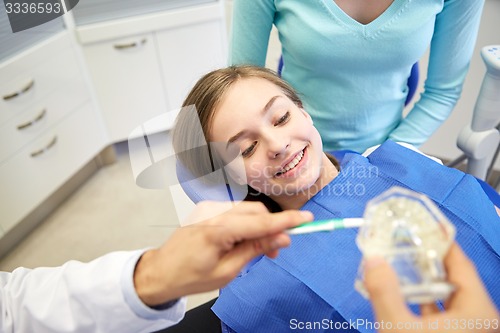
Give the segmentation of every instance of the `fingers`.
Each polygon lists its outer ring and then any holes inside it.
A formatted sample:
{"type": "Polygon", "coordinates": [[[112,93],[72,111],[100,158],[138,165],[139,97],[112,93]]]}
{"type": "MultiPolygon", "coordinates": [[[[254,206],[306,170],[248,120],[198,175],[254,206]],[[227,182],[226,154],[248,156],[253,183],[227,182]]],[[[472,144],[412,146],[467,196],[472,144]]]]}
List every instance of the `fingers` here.
{"type": "Polygon", "coordinates": [[[230,218],[229,216],[225,217],[221,216],[219,223],[227,227],[227,231],[237,238],[248,240],[277,234],[285,231],[286,229],[291,228],[306,222],[312,221],[313,217],[312,213],[305,211],[288,210],[281,212],[272,214],[267,212],[266,213],[256,214],[234,215],[232,221],[226,221],[225,218],[230,218]]]}
{"type": "Polygon", "coordinates": [[[238,244],[233,251],[229,252],[228,257],[234,257],[234,261],[239,260],[242,266],[255,257],[264,254],[272,258],[277,256],[280,248],[286,247],[290,245],[291,241],[288,235],[284,234],[279,234],[275,236],[271,236],[263,238],[248,240],[238,244]]]}
{"type": "Polygon", "coordinates": [[[197,204],[193,210],[186,219],[180,222],[181,227],[201,223],[205,221],[225,213],[231,210],[233,206],[231,202],[216,202],[202,201],[197,204]]]}
{"type": "MultiPolygon", "coordinates": [[[[221,214],[222,213],[227,212],[239,214],[248,214],[269,213],[269,212],[263,203],[259,202],[241,201],[242,202],[222,201],[201,201],[196,205],[196,209],[202,211],[212,212],[221,214]]],[[[208,214],[211,218],[214,214],[208,214]]]]}
{"type": "Polygon", "coordinates": [[[226,269],[231,272],[228,275],[233,277],[252,259],[259,255],[265,254],[273,258],[277,256],[280,248],[286,247],[290,245],[291,241],[289,236],[285,234],[278,234],[280,235],[266,237],[258,239],[248,240],[240,243],[230,251],[225,254],[221,264],[222,269],[226,269]]]}
{"type": "Polygon", "coordinates": [[[420,307],[422,317],[423,316],[429,316],[437,314],[441,311],[440,310],[436,303],[429,303],[425,304],[422,304],[420,307]]]}
{"type": "Polygon", "coordinates": [[[241,201],[243,202],[239,202],[234,205],[233,212],[244,213],[252,214],[255,213],[269,213],[268,209],[265,206],[262,202],[254,201],[256,202],[246,201],[241,201]]]}
{"type": "Polygon", "coordinates": [[[464,304],[467,302],[467,298],[472,296],[476,293],[478,298],[484,289],[480,278],[478,275],[474,265],[464,253],[457,243],[453,243],[444,259],[444,265],[447,272],[447,278],[449,282],[455,286],[456,291],[460,291],[453,294],[452,298],[450,300],[450,304],[464,304]]]}
{"type": "Polygon", "coordinates": [[[278,234],[277,236],[273,237],[272,237],[270,241],[264,240],[260,240],[260,249],[261,247],[263,251],[262,253],[271,258],[276,258],[279,252],[279,249],[286,247],[288,247],[291,243],[290,237],[288,235],[284,234],[278,234]]]}
{"type": "MultiPolygon", "coordinates": [[[[259,255],[265,254],[273,258],[277,256],[279,249],[289,245],[291,241],[289,236],[284,233],[285,230],[306,222],[312,221],[313,217],[311,212],[292,210],[270,214],[262,203],[252,202],[242,202],[230,209],[202,221],[192,228],[184,229],[184,238],[189,237],[202,247],[205,260],[203,261],[205,274],[197,274],[197,276],[205,276],[205,280],[212,281],[210,285],[222,286],[236,276],[239,271],[253,258],[259,255]]],[[[205,202],[198,205],[195,214],[202,215],[227,208],[227,203],[221,205],[215,202],[205,202]]],[[[192,250],[195,245],[191,245],[190,249],[192,250]]],[[[174,241],[172,236],[170,243],[174,241]]]]}
{"type": "Polygon", "coordinates": [[[408,309],[400,289],[397,275],[390,265],[382,258],[370,258],[366,260],[364,266],[365,272],[364,280],[365,286],[369,294],[372,305],[378,321],[384,320],[394,322],[405,320],[406,318],[410,319],[413,317],[408,309]]]}
{"type": "MultiPolygon", "coordinates": [[[[203,243],[217,247],[222,259],[221,265],[231,274],[235,270],[239,270],[249,261],[256,256],[265,254],[273,258],[277,256],[279,248],[290,245],[290,237],[282,232],[287,229],[312,220],[313,216],[311,212],[291,210],[270,214],[262,203],[252,202],[240,203],[230,210],[217,216],[197,224],[196,228],[207,227],[202,229],[203,243]]],[[[199,206],[203,210],[213,210],[218,208],[219,204],[206,202],[199,206]],[[215,207],[209,207],[212,203],[215,207]]]]}
{"type": "Polygon", "coordinates": [[[450,247],[449,251],[444,259],[444,264],[447,271],[449,281],[454,284],[458,286],[462,285],[466,282],[474,281],[478,281],[479,279],[474,265],[464,253],[460,247],[457,243],[453,243],[450,247]]]}
{"type": "Polygon", "coordinates": [[[461,310],[467,309],[479,311],[479,312],[472,314],[475,311],[469,311],[473,317],[494,318],[498,318],[498,313],[489,295],[480,278],[472,261],[464,253],[457,243],[453,243],[447,255],[444,260],[445,267],[448,275],[448,279],[455,287],[455,291],[446,304],[448,309],[461,310]]]}

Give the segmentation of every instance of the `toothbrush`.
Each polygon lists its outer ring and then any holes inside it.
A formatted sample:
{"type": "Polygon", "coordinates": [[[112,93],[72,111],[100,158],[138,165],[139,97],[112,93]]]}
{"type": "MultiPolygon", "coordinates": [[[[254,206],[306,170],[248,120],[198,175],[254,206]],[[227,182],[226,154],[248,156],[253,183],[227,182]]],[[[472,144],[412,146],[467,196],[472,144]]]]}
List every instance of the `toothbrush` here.
{"type": "Polygon", "coordinates": [[[296,227],[291,228],[286,231],[289,235],[304,234],[318,232],[327,232],[339,229],[354,228],[362,226],[364,222],[364,218],[333,218],[331,219],[323,220],[319,220],[307,223],[302,224],[296,227]]]}

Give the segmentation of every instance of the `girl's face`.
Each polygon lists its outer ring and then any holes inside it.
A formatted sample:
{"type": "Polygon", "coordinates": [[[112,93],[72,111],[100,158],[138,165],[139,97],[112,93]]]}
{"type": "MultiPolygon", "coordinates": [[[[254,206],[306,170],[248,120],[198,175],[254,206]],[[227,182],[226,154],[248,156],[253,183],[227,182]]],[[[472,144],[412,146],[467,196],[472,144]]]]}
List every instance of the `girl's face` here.
{"type": "Polygon", "coordinates": [[[264,79],[258,78],[247,78],[239,80],[228,90],[215,113],[209,141],[224,143],[220,146],[222,156],[235,148],[239,149],[244,162],[245,170],[234,170],[236,180],[245,178],[248,185],[272,198],[284,207],[283,202],[295,195],[310,197],[330,181],[333,166],[322,151],[322,141],[308,114],[289,99],[278,86],[264,79]]]}

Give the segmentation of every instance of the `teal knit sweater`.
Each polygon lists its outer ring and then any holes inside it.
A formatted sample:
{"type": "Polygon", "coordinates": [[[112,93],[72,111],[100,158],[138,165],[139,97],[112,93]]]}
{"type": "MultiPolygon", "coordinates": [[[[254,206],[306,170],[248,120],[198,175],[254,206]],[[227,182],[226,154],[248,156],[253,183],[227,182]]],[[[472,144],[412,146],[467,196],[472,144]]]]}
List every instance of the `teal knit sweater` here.
{"type": "Polygon", "coordinates": [[[273,24],[277,27],[282,48],[284,63],[282,75],[301,95],[306,109],[311,115],[322,136],[325,150],[351,149],[359,152],[390,139],[419,146],[438,128],[451,112],[460,95],[475,43],[484,0],[395,0],[387,10],[371,23],[364,25],[354,20],[339,8],[333,0],[234,0],[234,9],[230,60],[230,64],[252,64],[264,66],[270,31],[273,24]],[[412,65],[420,59],[430,45],[430,56],[425,91],[406,117],[403,118],[403,108],[408,89],[407,81],[412,65]]]}

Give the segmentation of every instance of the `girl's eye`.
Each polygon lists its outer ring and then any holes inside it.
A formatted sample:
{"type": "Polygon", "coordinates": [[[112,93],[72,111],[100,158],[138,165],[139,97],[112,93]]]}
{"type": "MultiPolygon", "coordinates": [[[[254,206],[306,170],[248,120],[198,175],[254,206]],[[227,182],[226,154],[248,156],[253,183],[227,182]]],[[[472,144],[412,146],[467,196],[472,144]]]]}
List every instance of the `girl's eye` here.
{"type": "Polygon", "coordinates": [[[242,152],[242,156],[244,157],[248,157],[251,156],[251,155],[254,151],[255,147],[257,143],[255,140],[251,145],[251,146],[246,149],[242,152]]]}
{"type": "Polygon", "coordinates": [[[278,119],[276,123],[275,122],[274,126],[278,126],[283,124],[287,122],[289,120],[290,116],[290,112],[288,110],[282,117],[278,119]]]}

